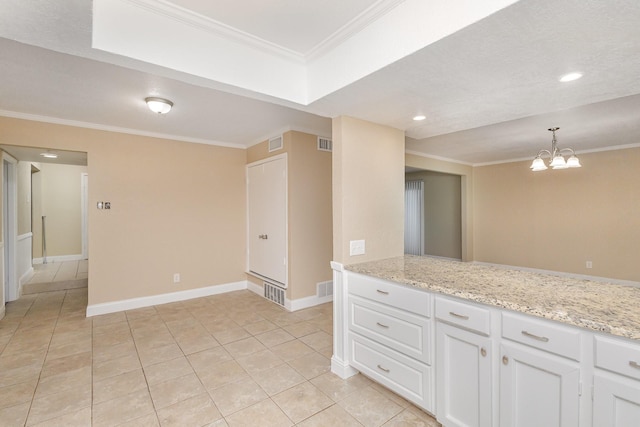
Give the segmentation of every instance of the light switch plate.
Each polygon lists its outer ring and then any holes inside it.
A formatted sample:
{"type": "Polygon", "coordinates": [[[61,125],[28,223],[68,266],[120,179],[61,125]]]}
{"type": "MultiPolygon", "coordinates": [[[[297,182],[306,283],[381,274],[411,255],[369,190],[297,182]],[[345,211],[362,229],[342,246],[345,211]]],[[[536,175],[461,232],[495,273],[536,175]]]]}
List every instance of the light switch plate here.
{"type": "Polygon", "coordinates": [[[359,255],[364,255],[365,253],[365,240],[353,240],[351,241],[350,242],[350,256],[359,255]]]}

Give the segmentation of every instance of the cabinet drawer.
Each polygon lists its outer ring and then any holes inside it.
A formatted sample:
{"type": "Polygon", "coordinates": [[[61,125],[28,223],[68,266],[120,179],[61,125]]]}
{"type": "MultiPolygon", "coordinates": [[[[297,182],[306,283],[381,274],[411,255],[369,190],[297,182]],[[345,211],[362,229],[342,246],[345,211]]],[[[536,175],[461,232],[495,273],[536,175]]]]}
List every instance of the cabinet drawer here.
{"type": "Polygon", "coordinates": [[[581,352],[581,336],[580,332],[571,328],[542,320],[527,317],[512,313],[502,312],[502,337],[574,360],[579,361],[581,352]]]}
{"type": "Polygon", "coordinates": [[[638,344],[596,336],[595,339],[595,366],[604,369],[636,379],[640,379],[640,344],[638,344]]]}
{"type": "Polygon", "coordinates": [[[383,303],[397,308],[424,316],[430,317],[430,294],[427,292],[402,286],[378,279],[353,273],[348,274],[348,287],[349,293],[383,303]]]}
{"type": "Polygon", "coordinates": [[[431,363],[430,351],[431,353],[429,319],[427,318],[404,312],[400,310],[352,295],[349,299],[349,326],[351,330],[417,359],[429,364],[431,363]]]}
{"type": "Polygon", "coordinates": [[[436,297],[436,318],[445,322],[460,326],[466,329],[484,334],[490,336],[490,312],[486,309],[472,305],[440,297],[436,297]]]}
{"type": "Polygon", "coordinates": [[[432,372],[430,367],[395,351],[358,335],[351,333],[349,337],[349,344],[351,351],[351,357],[350,364],[363,373],[428,411],[433,412],[432,372]]]}

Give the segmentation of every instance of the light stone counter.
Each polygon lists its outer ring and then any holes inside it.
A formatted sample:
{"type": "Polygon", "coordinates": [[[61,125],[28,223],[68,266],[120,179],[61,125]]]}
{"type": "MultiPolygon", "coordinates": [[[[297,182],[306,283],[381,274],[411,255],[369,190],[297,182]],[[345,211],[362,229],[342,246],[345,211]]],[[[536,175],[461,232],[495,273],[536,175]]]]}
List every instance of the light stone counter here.
{"type": "Polygon", "coordinates": [[[479,264],[460,262],[428,257],[405,256],[383,260],[345,266],[346,270],[439,293],[569,324],[635,340],[640,340],[640,288],[636,287],[592,281],[479,264]]]}

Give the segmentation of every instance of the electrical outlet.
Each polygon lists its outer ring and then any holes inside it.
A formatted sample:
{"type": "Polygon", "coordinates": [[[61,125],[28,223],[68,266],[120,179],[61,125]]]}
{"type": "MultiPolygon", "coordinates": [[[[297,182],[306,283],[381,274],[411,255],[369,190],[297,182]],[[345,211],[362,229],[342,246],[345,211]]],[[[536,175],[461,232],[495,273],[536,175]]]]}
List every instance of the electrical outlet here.
{"type": "Polygon", "coordinates": [[[180,283],[181,277],[180,279],[180,275],[179,273],[175,273],[173,276],[173,282],[174,284],[179,283],[180,283]]]}
{"type": "Polygon", "coordinates": [[[350,256],[360,255],[364,255],[365,253],[365,240],[353,240],[351,241],[350,242],[350,256]]]}
{"type": "Polygon", "coordinates": [[[587,269],[591,269],[592,267],[592,261],[586,261],[586,267],[587,269]]]}

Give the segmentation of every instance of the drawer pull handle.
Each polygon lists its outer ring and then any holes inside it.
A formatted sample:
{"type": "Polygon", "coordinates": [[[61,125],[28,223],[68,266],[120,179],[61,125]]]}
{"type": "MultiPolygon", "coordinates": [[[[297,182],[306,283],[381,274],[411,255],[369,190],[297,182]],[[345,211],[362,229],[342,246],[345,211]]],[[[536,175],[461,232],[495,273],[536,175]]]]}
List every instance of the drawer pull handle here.
{"type": "Polygon", "coordinates": [[[378,322],[376,322],[377,325],[383,328],[387,329],[390,327],[387,325],[385,325],[378,322]]]}
{"type": "Polygon", "coordinates": [[[379,369],[386,373],[389,373],[390,371],[390,370],[383,367],[379,364],[377,366],[378,370],[379,369]]]}
{"type": "Polygon", "coordinates": [[[468,320],[469,318],[469,316],[463,315],[450,311],[449,314],[454,317],[464,320],[468,320]]]}
{"type": "Polygon", "coordinates": [[[638,362],[634,361],[629,361],[629,366],[634,367],[632,368],[640,369],[640,364],[638,362]]]}
{"type": "Polygon", "coordinates": [[[542,342],[548,342],[549,340],[549,338],[541,336],[536,335],[528,332],[528,331],[523,330],[522,332],[521,330],[522,335],[542,342]]]}
{"type": "Polygon", "coordinates": [[[377,292],[384,295],[389,295],[389,292],[378,289],[377,288],[377,292]]]}

